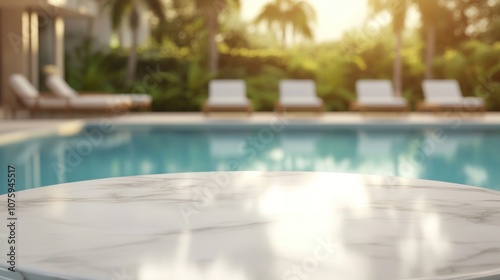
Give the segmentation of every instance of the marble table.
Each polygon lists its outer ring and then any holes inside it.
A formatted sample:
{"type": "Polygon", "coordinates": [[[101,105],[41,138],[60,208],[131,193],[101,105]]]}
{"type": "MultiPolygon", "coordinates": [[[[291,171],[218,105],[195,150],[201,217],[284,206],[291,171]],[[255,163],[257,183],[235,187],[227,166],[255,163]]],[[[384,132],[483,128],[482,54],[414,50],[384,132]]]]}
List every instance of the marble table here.
{"type": "MultiPolygon", "coordinates": [[[[305,280],[342,279],[357,280],[380,279],[500,279],[500,193],[480,188],[428,181],[348,174],[271,172],[222,172],[160,175],[106,179],[39,188],[18,193],[17,274],[12,274],[12,279],[151,279],[172,280],[180,279],[253,280],[305,280]],[[40,278],[37,274],[48,275],[40,278]]],[[[1,249],[6,250],[7,227],[0,226],[1,249]]],[[[0,209],[6,209],[6,196],[0,196],[0,209]]],[[[3,250],[1,268],[6,266],[3,250]]],[[[6,222],[6,211],[2,210],[1,217],[6,222]]]]}

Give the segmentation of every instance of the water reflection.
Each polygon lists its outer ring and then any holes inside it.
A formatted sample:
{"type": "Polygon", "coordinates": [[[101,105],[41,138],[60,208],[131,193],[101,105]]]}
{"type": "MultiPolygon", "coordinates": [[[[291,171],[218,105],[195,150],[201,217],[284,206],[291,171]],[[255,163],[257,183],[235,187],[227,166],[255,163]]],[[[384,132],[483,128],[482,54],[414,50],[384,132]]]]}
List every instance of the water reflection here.
{"type": "Polygon", "coordinates": [[[411,177],[475,185],[500,190],[500,173],[496,171],[496,165],[500,160],[500,152],[496,147],[500,139],[500,131],[491,130],[479,131],[468,130],[447,132],[439,141],[427,130],[340,130],[336,129],[304,130],[289,128],[282,132],[264,137],[259,129],[247,130],[243,128],[234,130],[143,128],[139,131],[132,128],[121,128],[116,131],[106,135],[99,141],[91,141],[84,133],[72,136],[53,138],[43,138],[6,146],[0,147],[0,163],[4,166],[11,164],[17,166],[19,190],[60,183],[109,177],[164,173],[234,170],[283,171],[314,171],[359,173],[411,177]]]}
{"type": "Polygon", "coordinates": [[[277,143],[282,151],[283,156],[281,160],[281,170],[290,170],[313,171],[315,170],[315,159],[314,155],[320,154],[320,148],[317,142],[321,135],[315,134],[311,134],[296,132],[290,132],[279,136],[280,141],[277,143]]]}
{"type": "MultiPolygon", "coordinates": [[[[474,131],[464,132],[451,133],[442,141],[436,144],[434,149],[429,152],[427,156],[423,158],[419,164],[421,171],[418,175],[419,178],[425,178],[435,180],[449,181],[457,183],[500,189],[498,178],[489,180],[489,175],[494,176],[495,172],[494,170],[499,158],[492,160],[490,156],[495,154],[493,143],[499,140],[500,134],[491,131],[487,132],[474,131]]],[[[426,140],[419,140],[422,143],[426,140]]]]}
{"type": "Polygon", "coordinates": [[[401,146],[405,139],[405,135],[400,133],[396,134],[385,131],[359,131],[357,137],[358,139],[357,154],[359,158],[358,165],[361,166],[366,173],[399,176],[399,158],[402,148],[401,146]],[[372,170],[376,172],[371,172],[372,170]]]}

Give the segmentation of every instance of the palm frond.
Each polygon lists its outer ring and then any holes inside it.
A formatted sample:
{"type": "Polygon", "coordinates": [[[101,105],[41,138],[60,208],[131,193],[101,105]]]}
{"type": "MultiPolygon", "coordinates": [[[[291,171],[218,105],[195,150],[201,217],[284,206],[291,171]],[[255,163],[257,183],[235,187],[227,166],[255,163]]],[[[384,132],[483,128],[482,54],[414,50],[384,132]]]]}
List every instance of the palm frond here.
{"type": "Polygon", "coordinates": [[[283,17],[283,14],[279,6],[274,3],[267,3],[262,9],[262,10],[255,20],[255,23],[260,23],[265,22],[269,23],[272,22],[281,21],[283,17]]]}
{"type": "Polygon", "coordinates": [[[313,39],[313,29],[311,25],[312,22],[316,21],[316,12],[312,6],[307,1],[295,0],[274,0],[274,1],[265,5],[254,21],[257,25],[262,22],[266,22],[270,28],[274,25],[278,25],[282,33],[285,33],[287,28],[291,27],[292,32],[295,34],[301,35],[309,39],[313,39]]]}
{"type": "Polygon", "coordinates": [[[161,22],[165,22],[166,20],[165,11],[165,7],[162,0],[144,0],[145,4],[148,6],[149,10],[153,12],[155,15],[160,21],[161,22]]]}

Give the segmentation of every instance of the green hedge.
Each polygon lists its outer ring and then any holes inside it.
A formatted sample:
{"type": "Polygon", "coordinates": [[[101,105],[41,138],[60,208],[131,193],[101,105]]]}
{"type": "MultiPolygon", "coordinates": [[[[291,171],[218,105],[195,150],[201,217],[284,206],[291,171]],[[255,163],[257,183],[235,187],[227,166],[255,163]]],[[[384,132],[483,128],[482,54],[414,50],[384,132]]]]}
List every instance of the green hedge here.
{"type": "MultiPolygon", "coordinates": [[[[355,99],[355,82],[360,79],[391,79],[394,56],[391,37],[374,38],[369,44],[360,44],[355,50],[335,43],[287,50],[229,49],[221,45],[220,70],[217,76],[210,75],[206,69],[206,58],[199,54],[195,55],[186,50],[172,48],[168,49],[140,49],[137,70],[137,79],[127,88],[124,81],[127,58],[126,52],[116,50],[106,54],[81,51],[76,54],[78,61],[84,61],[83,65],[76,65],[68,61],[67,76],[69,83],[78,90],[106,90],[112,92],[143,92],[154,96],[154,111],[199,111],[207,95],[208,82],[214,78],[237,79],[246,79],[248,92],[256,111],[272,111],[278,98],[278,84],[281,79],[314,79],[317,83],[318,94],[325,102],[326,109],[330,111],[343,111],[348,109],[349,103],[355,99]]],[[[466,96],[476,95],[485,96],[489,110],[500,110],[500,68],[498,61],[500,54],[500,43],[490,45],[475,41],[470,41],[453,50],[448,50],[442,55],[436,57],[434,64],[435,78],[458,79],[466,96]]],[[[422,58],[423,46],[416,38],[407,42],[403,51],[403,64],[404,96],[413,104],[422,99],[421,83],[423,79],[425,68],[422,58]]]]}

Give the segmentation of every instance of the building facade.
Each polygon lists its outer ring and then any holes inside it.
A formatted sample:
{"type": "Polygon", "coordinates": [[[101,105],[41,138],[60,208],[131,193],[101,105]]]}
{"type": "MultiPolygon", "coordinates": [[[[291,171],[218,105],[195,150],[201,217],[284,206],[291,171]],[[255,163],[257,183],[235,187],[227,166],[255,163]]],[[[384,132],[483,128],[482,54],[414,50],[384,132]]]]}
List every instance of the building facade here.
{"type": "Polygon", "coordinates": [[[9,90],[8,80],[11,75],[17,73],[25,75],[35,87],[40,88],[40,70],[43,66],[40,61],[44,64],[55,64],[64,74],[65,40],[65,21],[69,19],[86,21],[90,20],[98,15],[100,1],[96,0],[0,0],[0,102],[3,107],[8,107],[13,101],[13,93],[9,90]]]}

